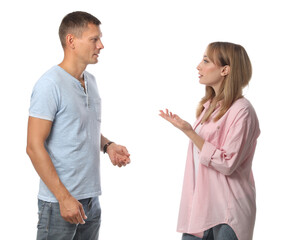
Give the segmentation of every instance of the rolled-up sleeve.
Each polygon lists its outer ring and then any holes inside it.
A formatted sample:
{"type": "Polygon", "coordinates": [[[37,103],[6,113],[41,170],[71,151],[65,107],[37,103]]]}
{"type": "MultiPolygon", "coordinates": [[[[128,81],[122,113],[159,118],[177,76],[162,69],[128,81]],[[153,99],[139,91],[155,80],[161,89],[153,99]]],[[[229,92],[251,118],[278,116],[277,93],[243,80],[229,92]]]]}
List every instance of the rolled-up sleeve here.
{"type": "Polygon", "coordinates": [[[251,108],[245,108],[240,110],[240,111],[235,118],[232,125],[226,131],[226,135],[223,142],[222,146],[218,147],[214,145],[211,141],[205,141],[202,149],[199,155],[200,163],[208,167],[210,167],[225,175],[230,175],[251,155],[252,151],[254,152],[255,147],[257,138],[260,132],[259,130],[258,123],[255,113],[251,108]]]}

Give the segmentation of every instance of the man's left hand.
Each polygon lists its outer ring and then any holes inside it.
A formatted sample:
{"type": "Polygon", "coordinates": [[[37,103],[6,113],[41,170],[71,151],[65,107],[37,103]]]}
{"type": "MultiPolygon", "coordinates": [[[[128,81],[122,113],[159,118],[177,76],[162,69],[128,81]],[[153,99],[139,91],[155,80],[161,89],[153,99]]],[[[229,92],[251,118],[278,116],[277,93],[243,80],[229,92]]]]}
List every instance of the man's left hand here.
{"type": "Polygon", "coordinates": [[[106,152],[107,152],[113,165],[118,167],[125,166],[130,163],[130,155],[127,150],[126,147],[119,145],[115,144],[117,143],[113,143],[109,145],[106,152]]]}

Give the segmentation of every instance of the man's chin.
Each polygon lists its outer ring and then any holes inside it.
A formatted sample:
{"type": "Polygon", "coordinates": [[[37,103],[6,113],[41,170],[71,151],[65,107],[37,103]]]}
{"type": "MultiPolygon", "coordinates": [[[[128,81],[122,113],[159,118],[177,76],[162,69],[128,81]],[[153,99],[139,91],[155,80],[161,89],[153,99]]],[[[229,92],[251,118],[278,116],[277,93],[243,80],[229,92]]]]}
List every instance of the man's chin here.
{"type": "Polygon", "coordinates": [[[92,62],[91,60],[89,64],[94,64],[98,63],[98,60],[92,60],[92,62]]]}

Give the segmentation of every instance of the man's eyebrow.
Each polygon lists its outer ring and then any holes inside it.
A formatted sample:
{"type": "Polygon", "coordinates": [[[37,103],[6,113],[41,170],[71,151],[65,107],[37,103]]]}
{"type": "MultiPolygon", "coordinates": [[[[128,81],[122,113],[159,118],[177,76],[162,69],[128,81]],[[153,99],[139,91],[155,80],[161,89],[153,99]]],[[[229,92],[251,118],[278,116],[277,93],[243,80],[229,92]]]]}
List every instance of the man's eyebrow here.
{"type": "Polygon", "coordinates": [[[101,38],[102,36],[102,32],[101,32],[96,36],[99,37],[101,38]]]}
{"type": "Polygon", "coordinates": [[[95,38],[101,38],[102,36],[102,34],[97,34],[99,35],[94,35],[90,37],[90,39],[95,38]]]}

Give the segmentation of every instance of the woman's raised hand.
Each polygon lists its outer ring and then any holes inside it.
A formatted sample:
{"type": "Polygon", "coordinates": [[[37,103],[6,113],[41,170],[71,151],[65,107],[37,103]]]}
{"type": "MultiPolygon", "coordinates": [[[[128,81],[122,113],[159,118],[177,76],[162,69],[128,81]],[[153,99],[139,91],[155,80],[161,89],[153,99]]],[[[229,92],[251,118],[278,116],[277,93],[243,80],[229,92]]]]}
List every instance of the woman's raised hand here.
{"type": "Polygon", "coordinates": [[[176,127],[182,131],[185,132],[192,130],[193,130],[192,126],[186,121],[180,118],[178,115],[174,114],[167,109],[166,108],[166,112],[162,111],[164,110],[160,110],[160,116],[165,119],[171,123],[176,127]]]}

